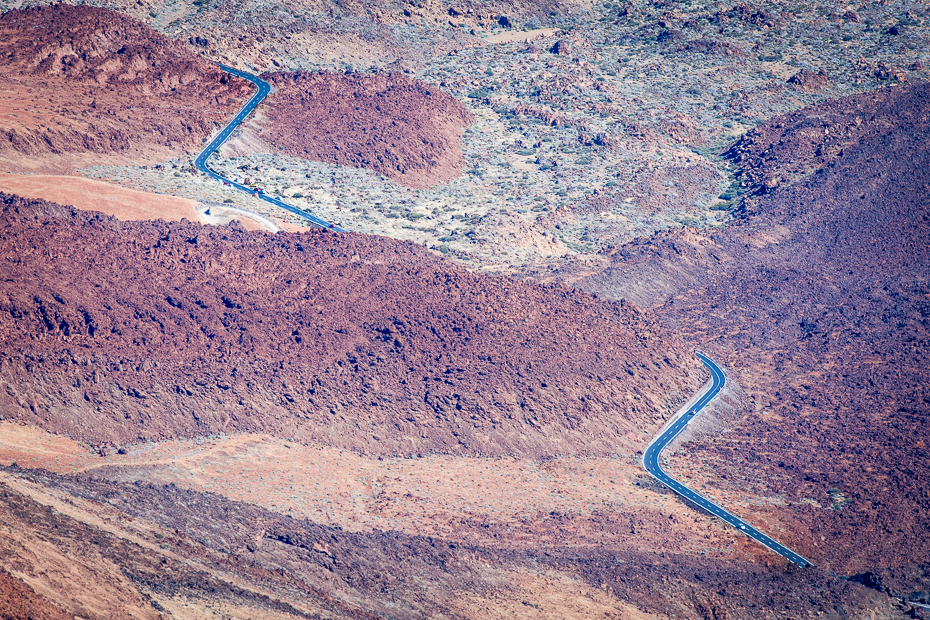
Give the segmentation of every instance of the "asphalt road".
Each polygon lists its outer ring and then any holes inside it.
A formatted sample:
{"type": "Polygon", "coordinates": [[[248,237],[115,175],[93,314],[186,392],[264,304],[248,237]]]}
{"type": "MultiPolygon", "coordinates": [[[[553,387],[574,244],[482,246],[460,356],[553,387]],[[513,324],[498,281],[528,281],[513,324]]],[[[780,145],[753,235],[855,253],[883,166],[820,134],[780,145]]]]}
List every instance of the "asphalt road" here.
{"type": "Polygon", "coordinates": [[[665,473],[661,468],[659,459],[662,451],[700,412],[707,404],[713,400],[724,386],[726,379],[721,369],[711,359],[700,353],[696,354],[712,373],[712,384],[710,389],[683,415],[648,446],[643,455],[644,466],[653,477],[692,503],[729,524],[756,541],[801,567],[811,567],[813,563],[761,532],[730,512],[687,487],[665,473]]]}
{"type": "MultiPolygon", "coordinates": [[[[711,387],[688,412],[679,419],[648,446],[643,456],[644,465],[651,475],[683,497],[738,529],[738,530],[801,567],[814,566],[811,562],[777,542],[720,506],[705,498],[669,476],[661,469],[659,458],[663,449],[680,433],[719,392],[725,384],[725,375],[715,363],[701,353],[696,354],[712,373],[713,383],[711,387]]],[[[205,164],[207,160],[266,96],[270,93],[270,85],[256,76],[220,64],[224,71],[245,79],[256,85],[258,90],[251,99],[196,158],[195,165],[201,172],[219,181],[246,192],[255,193],[250,188],[218,175],[205,164]]],[[[314,226],[338,232],[346,231],[298,208],[265,194],[257,194],[259,198],[297,215],[314,226]]]]}
{"type": "MultiPolygon", "coordinates": [[[[248,187],[221,176],[207,166],[207,160],[228,138],[231,134],[252,111],[270,92],[271,88],[268,83],[251,74],[220,64],[224,71],[245,79],[257,86],[258,90],[243,108],[239,112],[207,146],[198,156],[195,161],[195,166],[198,170],[214,179],[251,194],[256,193],[248,187]]],[[[341,228],[325,221],[303,210],[260,192],[256,197],[292,213],[306,220],[311,226],[322,228],[336,232],[347,232],[341,228]]]]}

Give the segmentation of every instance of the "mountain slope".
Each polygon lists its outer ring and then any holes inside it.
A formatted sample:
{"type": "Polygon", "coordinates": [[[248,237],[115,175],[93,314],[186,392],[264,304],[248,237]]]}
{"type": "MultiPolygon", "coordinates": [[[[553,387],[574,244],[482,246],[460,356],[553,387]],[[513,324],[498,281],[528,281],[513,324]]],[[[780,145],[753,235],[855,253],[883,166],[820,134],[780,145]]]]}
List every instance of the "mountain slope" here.
{"type": "Polygon", "coordinates": [[[0,224],[5,278],[0,295],[0,340],[6,355],[0,374],[8,387],[1,397],[4,415],[97,444],[234,431],[258,431],[384,454],[438,450],[465,453],[539,455],[632,452],[701,381],[701,371],[691,353],[631,305],[599,301],[589,294],[473,275],[420,247],[387,239],[325,233],[264,235],[185,223],[129,222],[5,196],[0,224]]]}
{"type": "Polygon", "coordinates": [[[0,91],[0,158],[10,161],[10,168],[68,168],[72,162],[88,161],[87,156],[120,157],[137,161],[153,155],[166,156],[195,149],[215,126],[231,118],[252,89],[246,81],[231,77],[180,44],[122,14],[101,8],[59,4],[5,12],[0,18],[0,91]]]}
{"type": "MultiPolygon", "coordinates": [[[[725,494],[771,499],[774,505],[747,507],[774,526],[792,528],[789,540],[815,561],[849,575],[926,563],[930,508],[927,492],[930,424],[930,278],[930,199],[930,85],[913,85],[835,100],[772,120],[746,136],[726,153],[739,166],[746,197],[732,226],[720,232],[672,231],[623,247],[612,256],[612,269],[583,283],[585,288],[651,305],[663,322],[731,367],[753,403],[732,433],[707,435],[684,449],[697,453],[677,460],[683,472],[725,494]]],[[[927,581],[907,586],[925,592],[927,581]]]]}

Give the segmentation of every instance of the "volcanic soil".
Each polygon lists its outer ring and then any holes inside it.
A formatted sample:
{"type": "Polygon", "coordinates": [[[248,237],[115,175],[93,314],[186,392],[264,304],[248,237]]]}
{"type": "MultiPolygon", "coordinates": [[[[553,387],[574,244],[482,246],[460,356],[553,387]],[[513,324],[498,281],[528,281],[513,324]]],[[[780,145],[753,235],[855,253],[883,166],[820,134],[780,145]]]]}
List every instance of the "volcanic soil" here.
{"type": "MultiPolygon", "coordinates": [[[[106,617],[131,601],[139,618],[164,609],[181,618],[216,613],[245,617],[290,617],[326,613],[345,617],[445,615],[451,617],[697,617],[759,618],[809,615],[899,618],[901,609],[887,595],[816,569],[797,572],[706,516],[693,513],[639,474],[635,452],[704,378],[691,353],[631,304],[602,301],[587,293],[471,274],[411,243],[322,232],[272,235],[186,223],[126,222],[40,201],[4,196],[2,222],[5,286],[0,302],[3,345],[2,462],[12,464],[0,476],[2,560],[9,576],[81,617],[106,617]]],[[[11,605],[30,595],[14,587],[11,605]]]]}
{"type": "Polygon", "coordinates": [[[747,618],[806,617],[869,617],[879,619],[901,617],[887,596],[856,583],[839,580],[819,570],[793,571],[740,558],[723,559],[676,552],[662,553],[542,544],[523,549],[509,549],[391,531],[352,532],[170,484],[122,483],[89,476],[66,476],[11,467],[0,470],[0,524],[3,540],[0,557],[14,587],[27,580],[38,594],[29,601],[34,606],[52,599],[70,613],[89,617],[154,617],[166,611],[179,618],[225,617],[280,618],[331,616],[351,618],[396,617],[506,618],[573,617],[640,619],[654,617],[747,618]],[[80,592],[61,572],[81,578],[80,592]]]}
{"type": "Polygon", "coordinates": [[[720,232],[671,231],[615,250],[609,271],[583,281],[585,288],[648,305],[664,323],[729,367],[750,403],[730,432],[695,437],[674,456],[674,470],[754,516],[765,527],[791,529],[787,541],[819,564],[907,598],[928,591],[926,560],[930,551],[930,446],[930,374],[930,280],[930,193],[930,85],[890,88],[833,101],[774,119],[744,137],[724,154],[738,167],[744,195],[734,224],[720,232]]]}
{"type": "Polygon", "coordinates": [[[370,169],[408,187],[422,188],[453,179],[464,172],[465,163],[461,148],[463,129],[473,121],[472,115],[460,102],[438,88],[395,73],[370,75],[321,73],[274,73],[263,76],[275,88],[264,109],[265,119],[258,132],[258,137],[295,157],[353,167],[370,169]]]}
{"type": "Polygon", "coordinates": [[[127,189],[119,186],[90,179],[63,175],[0,175],[0,191],[26,198],[37,198],[71,205],[80,209],[97,211],[125,220],[136,220],[153,219],[202,221],[195,201],[127,189]]]}
{"type": "Polygon", "coordinates": [[[141,162],[191,152],[219,125],[231,118],[254,88],[247,82],[229,75],[176,42],[120,13],[95,7],[59,4],[7,11],[0,18],[0,138],[0,164],[13,171],[61,172],[92,163],[141,162]]]}

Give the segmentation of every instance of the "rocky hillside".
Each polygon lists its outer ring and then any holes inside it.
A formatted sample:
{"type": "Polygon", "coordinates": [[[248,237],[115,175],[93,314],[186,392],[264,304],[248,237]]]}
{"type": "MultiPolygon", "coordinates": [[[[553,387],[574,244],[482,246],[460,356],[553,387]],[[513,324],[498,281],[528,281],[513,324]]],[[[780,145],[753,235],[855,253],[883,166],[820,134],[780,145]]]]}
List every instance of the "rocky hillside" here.
{"type": "Polygon", "coordinates": [[[588,293],[476,276],[409,242],[326,232],[270,235],[184,223],[128,222],[4,196],[1,222],[5,280],[0,291],[0,340],[5,353],[0,374],[8,387],[1,397],[3,415],[98,444],[231,431],[258,431],[377,453],[451,452],[535,455],[632,452],[701,381],[701,371],[691,352],[630,304],[599,301],[588,293]]]}
{"type": "Polygon", "coordinates": [[[263,124],[260,136],[286,153],[300,158],[372,170],[410,187],[427,187],[459,176],[465,169],[460,142],[463,130],[472,120],[472,116],[462,104],[442,90],[397,74],[376,75],[306,74],[277,73],[263,76],[275,87],[265,110],[269,122],[263,124]]]}
{"type": "MultiPolygon", "coordinates": [[[[886,89],[829,102],[769,121],[743,138],[725,154],[741,168],[743,198],[735,224],[720,232],[671,231],[621,248],[612,255],[612,269],[583,283],[588,289],[654,306],[659,316],[691,342],[708,348],[732,369],[754,405],[739,422],[734,432],[707,437],[684,448],[693,454],[678,461],[679,468],[720,492],[771,499],[776,503],[751,509],[771,525],[794,531],[789,540],[819,563],[850,575],[897,567],[897,574],[923,574],[910,568],[926,562],[930,527],[927,482],[930,478],[930,394],[927,370],[930,366],[930,245],[926,242],[930,231],[930,85],[886,89]]],[[[928,590],[926,582],[896,580],[899,595],[928,590]]]]}
{"type": "Polygon", "coordinates": [[[216,126],[231,117],[253,88],[246,81],[228,76],[215,65],[196,56],[185,47],[122,14],[100,8],[59,4],[5,12],[0,18],[0,81],[6,94],[0,98],[0,154],[21,157],[88,153],[115,154],[138,158],[145,153],[181,151],[199,146],[216,126]]]}

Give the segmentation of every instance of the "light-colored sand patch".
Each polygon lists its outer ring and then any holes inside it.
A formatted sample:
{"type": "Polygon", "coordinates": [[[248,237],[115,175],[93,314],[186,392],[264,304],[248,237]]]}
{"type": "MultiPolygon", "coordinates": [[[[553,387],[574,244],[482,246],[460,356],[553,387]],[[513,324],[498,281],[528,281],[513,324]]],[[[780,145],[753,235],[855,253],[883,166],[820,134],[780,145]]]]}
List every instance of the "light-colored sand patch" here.
{"type": "Polygon", "coordinates": [[[108,183],[85,178],[60,175],[22,175],[9,174],[0,176],[0,191],[19,195],[26,198],[41,199],[86,210],[99,211],[122,220],[143,220],[158,219],[178,221],[185,218],[197,222],[203,221],[196,209],[197,203],[191,200],[128,189],[108,183]]]}
{"type": "Polygon", "coordinates": [[[282,229],[278,222],[273,221],[269,218],[247,211],[233,207],[212,205],[202,205],[198,212],[202,221],[216,225],[224,225],[233,220],[238,220],[247,231],[262,230],[275,233],[282,229]]]}
{"type": "Polygon", "coordinates": [[[10,422],[0,422],[0,464],[7,465],[16,462],[24,467],[42,467],[58,471],[68,468],[83,467],[92,460],[92,454],[77,442],[68,438],[54,435],[33,427],[10,422]]]}
{"type": "Polygon", "coordinates": [[[490,43],[527,42],[534,40],[538,38],[551,36],[558,32],[559,29],[543,28],[526,31],[507,31],[486,37],[486,41],[490,43]]]}
{"type": "MultiPolygon", "coordinates": [[[[99,211],[122,220],[149,220],[160,219],[174,221],[185,219],[196,222],[223,226],[233,220],[238,220],[246,230],[278,232],[282,226],[270,218],[237,208],[212,205],[204,205],[192,200],[130,189],[102,181],[67,175],[25,175],[9,174],[0,176],[0,191],[28,198],[42,199],[86,210],[99,211]]],[[[297,231],[305,229],[294,227],[297,231]]]]}

